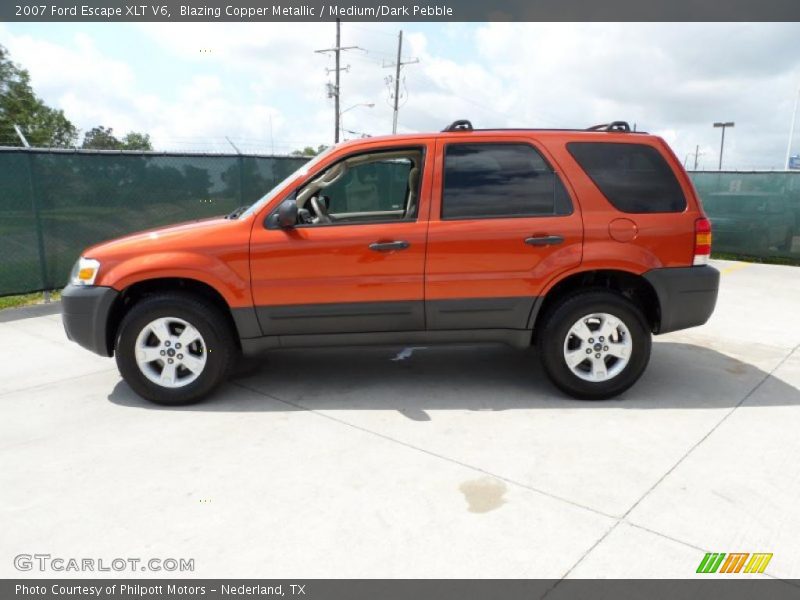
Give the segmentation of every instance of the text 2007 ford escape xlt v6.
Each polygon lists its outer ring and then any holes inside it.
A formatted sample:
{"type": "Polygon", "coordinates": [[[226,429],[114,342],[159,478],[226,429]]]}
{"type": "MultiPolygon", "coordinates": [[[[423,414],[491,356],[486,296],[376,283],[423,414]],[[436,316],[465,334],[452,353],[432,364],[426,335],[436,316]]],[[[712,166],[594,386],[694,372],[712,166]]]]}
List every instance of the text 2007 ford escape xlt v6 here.
{"type": "Polygon", "coordinates": [[[122,376],[139,395],[163,404],[191,403],[206,395],[227,377],[238,357],[267,349],[327,345],[481,342],[503,342],[522,348],[536,344],[547,375],[563,391],[578,398],[601,399],[619,394],[637,381],[649,361],[652,335],[704,324],[715,307],[720,274],[708,264],[711,228],[688,177],[664,141],[617,122],[587,130],[474,130],[468,121],[457,121],[443,132],[366,139],[340,144],[315,158],[250,207],[229,215],[140,233],[86,249],[62,295],[64,324],[69,338],[102,356],[115,356],[122,376]]]}

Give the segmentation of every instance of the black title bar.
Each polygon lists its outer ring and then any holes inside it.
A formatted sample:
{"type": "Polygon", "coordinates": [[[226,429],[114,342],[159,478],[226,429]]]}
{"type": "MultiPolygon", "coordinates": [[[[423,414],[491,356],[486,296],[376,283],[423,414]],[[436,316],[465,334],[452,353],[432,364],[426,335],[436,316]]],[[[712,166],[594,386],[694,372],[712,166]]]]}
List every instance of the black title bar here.
{"type": "Polygon", "coordinates": [[[75,600],[91,598],[97,600],[157,600],[202,599],[268,600],[275,598],[300,600],[537,600],[545,597],[549,600],[636,600],[645,598],[649,600],[764,600],[782,600],[797,599],[799,581],[784,581],[766,578],[750,579],[710,575],[702,579],[686,580],[401,580],[394,579],[346,580],[314,580],[164,579],[34,579],[0,580],[0,597],[4,600],[75,600]]]}
{"type": "Polygon", "coordinates": [[[428,1],[386,0],[345,0],[341,2],[289,0],[271,2],[254,0],[156,0],[150,3],[146,0],[3,0],[0,4],[0,21],[51,22],[89,21],[98,22],[252,22],[329,21],[339,18],[346,21],[525,21],[666,22],[800,21],[800,2],[796,0],[631,0],[432,0],[428,1]]]}

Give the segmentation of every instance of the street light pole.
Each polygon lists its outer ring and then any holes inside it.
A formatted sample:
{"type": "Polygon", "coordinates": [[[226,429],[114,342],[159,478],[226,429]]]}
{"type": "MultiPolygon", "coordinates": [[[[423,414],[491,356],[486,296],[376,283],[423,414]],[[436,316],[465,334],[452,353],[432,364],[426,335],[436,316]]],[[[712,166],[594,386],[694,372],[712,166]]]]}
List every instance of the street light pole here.
{"type": "Polygon", "coordinates": [[[341,123],[342,121],[342,116],[349,111],[359,107],[373,108],[376,105],[373,103],[357,103],[343,110],[339,113],[339,117],[338,122],[341,123]]]}
{"type": "Polygon", "coordinates": [[[729,127],[734,127],[736,123],[732,122],[715,122],[713,125],[714,128],[722,128],[721,137],[721,141],[719,161],[719,166],[718,170],[722,171],[722,165],[724,148],[725,134],[725,129],[729,127]]]}

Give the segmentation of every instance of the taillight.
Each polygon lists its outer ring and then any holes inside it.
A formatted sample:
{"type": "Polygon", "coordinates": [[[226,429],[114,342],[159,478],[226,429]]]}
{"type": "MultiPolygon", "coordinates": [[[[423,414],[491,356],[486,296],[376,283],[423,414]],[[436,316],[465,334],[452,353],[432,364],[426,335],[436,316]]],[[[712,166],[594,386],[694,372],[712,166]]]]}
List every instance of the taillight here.
{"type": "Polygon", "coordinates": [[[710,221],[706,218],[698,218],[695,223],[695,239],[693,265],[703,265],[707,264],[711,253],[712,230],[710,221]]]}

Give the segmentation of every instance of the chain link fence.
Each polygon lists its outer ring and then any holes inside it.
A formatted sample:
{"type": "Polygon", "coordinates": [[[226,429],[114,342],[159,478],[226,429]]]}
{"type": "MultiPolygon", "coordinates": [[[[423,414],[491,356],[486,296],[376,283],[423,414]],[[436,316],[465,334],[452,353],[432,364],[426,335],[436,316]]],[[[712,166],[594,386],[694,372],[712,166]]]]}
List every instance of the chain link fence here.
{"type": "Polygon", "coordinates": [[[781,259],[800,264],[800,172],[689,172],[713,226],[713,251],[739,257],[765,259],[781,259]]]}
{"type": "Polygon", "coordinates": [[[253,202],[298,168],[307,159],[291,157],[104,152],[0,149],[0,296],[64,287],[71,267],[83,249],[90,245],[136,231],[184,221],[225,214],[240,206],[253,202]]]}
{"type": "MultiPolygon", "coordinates": [[[[296,157],[178,154],[6,149],[0,148],[0,296],[64,287],[72,264],[87,246],[139,230],[226,213],[241,205],[251,204],[301,165],[307,159],[296,157]]],[[[714,251],[755,258],[784,258],[800,264],[800,172],[695,172],[691,175],[714,227],[714,251]]]]}

